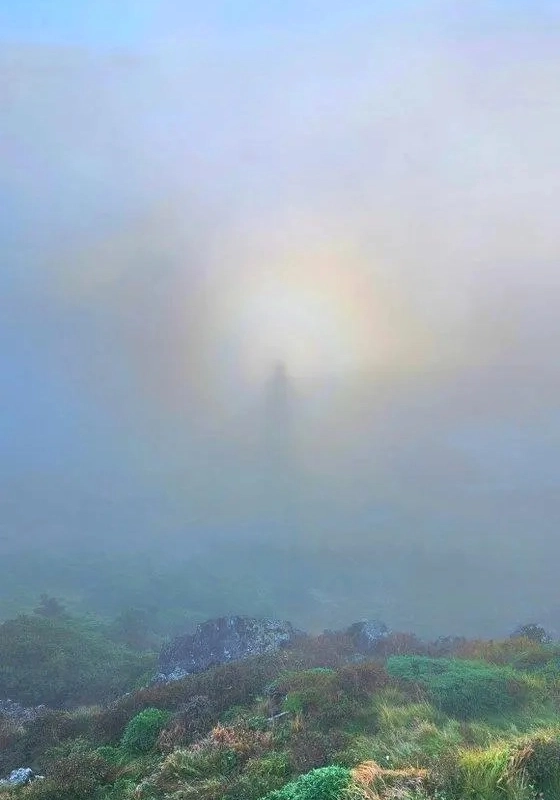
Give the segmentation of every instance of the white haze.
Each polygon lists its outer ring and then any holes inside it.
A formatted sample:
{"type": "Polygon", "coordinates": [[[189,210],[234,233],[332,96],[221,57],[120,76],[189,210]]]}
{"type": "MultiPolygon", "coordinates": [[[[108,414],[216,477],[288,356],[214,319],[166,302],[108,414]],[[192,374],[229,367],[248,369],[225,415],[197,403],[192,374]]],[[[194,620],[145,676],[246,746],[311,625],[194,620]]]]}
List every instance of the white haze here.
{"type": "MultiPolygon", "coordinates": [[[[170,560],[186,558],[214,540],[244,547],[283,541],[297,557],[330,549],[366,554],[387,541],[411,560],[426,552],[415,589],[425,618],[433,604],[444,603],[438,557],[449,551],[457,567],[465,557],[475,586],[483,573],[494,584],[479,603],[466,593],[457,618],[464,628],[494,630],[525,615],[554,616],[558,556],[560,401],[560,285],[558,224],[560,109],[556,101],[560,75],[555,9],[528,3],[492,13],[479,2],[453,12],[447,4],[425,3],[422,10],[344,14],[327,4],[322,24],[293,16],[281,24],[228,27],[192,25],[169,3],[151,40],[131,49],[11,42],[0,54],[3,196],[0,343],[6,386],[2,403],[2,528],[6,553],[32,543],[38,550],[103,544],[109,551],[145,550],[170,560]],[[287,373],[286,419],[267,416],[266,386],[280,360],[287,373]]],[[[392,599],[393,623],[415,622],[413,612],[392,599]]],[[[369,611],[367,599],[347,601],[353,612],[369,611]]],[[[371,555],[372,585],[383,570],[371,555]]]]}

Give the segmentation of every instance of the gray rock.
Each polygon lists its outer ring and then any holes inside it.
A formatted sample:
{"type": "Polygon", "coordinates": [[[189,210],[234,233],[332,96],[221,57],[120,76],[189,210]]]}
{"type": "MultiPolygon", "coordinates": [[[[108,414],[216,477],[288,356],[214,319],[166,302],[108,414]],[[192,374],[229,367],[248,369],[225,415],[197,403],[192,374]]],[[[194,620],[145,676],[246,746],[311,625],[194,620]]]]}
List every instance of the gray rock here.
{"type": "Polygon", "coordinates": [[[21,767],[11,772],[8,778],[0,780],[0,785],[5,786],[10,786],[12,787],[25,785],[31,782],[35,779],[43,776],[36,776],[32,769],[27,767],[21,767]]]}
{"type": "Polygon", "coordinates": [[[519,638],[526,638],[541,644],[548,644],[552,642],[552,636],[546,631],[542,625],[535,623],[528,623],[518,626],[510,635],[510,639],[519,638]]]}
{"type": "Polygon", "coordinates": [[[214,666],[272,652],[288,645],[300,634],[290,623],[275,620],[236,616],[211,620],[198,625],[194,634],[177,637],[163,648],[160,655],[159,673],[155,681],[166,681],[177,680],[190,674],[206,670],[214,666]]]}
{"type": "Polygon", "coordinates": [[[15,722],[19,722],[23,723],[33,721],[47,711],[47,707],[43,705],[32,707],[26,707],[10,699],[0,700],[0,718],[10,719],[15,722]]]}
{"type": "Polygon", "coordinates": [[[383,622],[376,620],[363,620],[350,626],[346,632],[351,639],[358,653],[365,655],[370,655],[375,653],[380,643],[389,636],[390,630],[383,622]]]}
{"type": "Polygon", "coordinates": [[[181,667],[174,667],[170,673],[161,672],[157,673],[153,680],[153,683],[163,683],[167,682],[180,680],[190,674],[185,668],[181,667]]]}

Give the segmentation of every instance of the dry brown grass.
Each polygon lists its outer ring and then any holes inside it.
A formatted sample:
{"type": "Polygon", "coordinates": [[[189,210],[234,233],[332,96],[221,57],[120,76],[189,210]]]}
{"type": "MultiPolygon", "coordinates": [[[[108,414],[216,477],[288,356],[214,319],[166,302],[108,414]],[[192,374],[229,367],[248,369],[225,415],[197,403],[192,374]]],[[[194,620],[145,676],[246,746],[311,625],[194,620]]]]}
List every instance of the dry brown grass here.
{"type": "Polygon", "coordinates": [[[374,761],[367,761],[361,763],[352,770],[352,781],[354,789],[366,800],[395,800],[407,790],[421,787],[425,782],[428,776],[428,770],[413,767],[397,770],[383,768],[374,761]]]}
{"type": "Polygon", "coordinates": [[[241,756],[257,755],[271,748],[272,744],[272,733],[255,730],[251,730],[240,726],[224,726],[219,724],[212,729],[206,740],[210,745],[225,747],[232,750],[241,756]]]}
{"type": "Polygon", "coordinates": [[[298,711],[293,718],[290,724],[290,727],[293,734],[297,734],[302,732],[304,728],[303,718],[302,714],[298,711]]]}
{"type": "Polygon", "coordinates": [[[186,729],[184,723],[179,720],[165,728],[160,733],[156,745],[158,750],[163,753],[169,753],[184,744],[186,735],[186,729]]]}

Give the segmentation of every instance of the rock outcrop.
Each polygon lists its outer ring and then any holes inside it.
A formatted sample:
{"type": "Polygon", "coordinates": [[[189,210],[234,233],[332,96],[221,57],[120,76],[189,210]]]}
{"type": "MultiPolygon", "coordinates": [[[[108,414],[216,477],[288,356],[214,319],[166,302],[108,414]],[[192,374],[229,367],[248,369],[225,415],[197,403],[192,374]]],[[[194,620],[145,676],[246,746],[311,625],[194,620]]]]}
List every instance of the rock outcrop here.
{"type": "Polygon", "coordinates": [[[0,779],[0,786],[11,787],[15,787],[27,785],[35,780],[42,779],[44,776],[36,775],[32,769],[28,767],[20,767],[20,768],[13,770],[8,777],[4,779],[0,779]]]}
{"type": "Polygon", "coordinates": [[[375,620],[363,620],[350,626],[346,632],[351,639],[356,650],[359,654],[367,656],[375,654],[380,643],[388,636],[390,632],[387,626],[382,622],[375,620]]]}
{"type": "Polygon", "coordinates": [[[29,707],[24,706],[10,699],[0,700],[0,718],[8,719],[15,722],[24,723],[33,721],[47,711],[47,707],[44,705],[29,707]]]}
{"type": "Polygon", "coordinates": [[[552,637],[545,629],[542,625],[535,623],[527,623],[517,627],[510,635],[510,639],[520,638],[524,638],[540,644],[550,644],[552,641],[552,637]]]}
{"type": "MultiPolygon", "coordinates": [[[[176,637],[162,648],[159,661],[159,671],[153,682],[163,682],[178,680],[190,674],[202,672],[217,665],[245,659],[295,645],[307,636],[287,622],[241,616],[230,616],[212,620],[199,624],[193,634],[176,637]]],[[[378,654],[380,645],[390,634],[388,627],[382,622],[374,620],[363,620],[352,625],[342,633],[352,641],[355,652],[350,660],[361,659],[378,654]]]]}
{"type": "Polygon", "coordinates": [[[290,623],[269,619],[261,619],[239,616],[232,616],[207,621],[198,625],[194,634],[177,637],[163,647],[160,655],[159,672],[155,681],[167,681],[179,679],[189,674],[200,672],[220,664],[237,661],[275,651],[291,644],[300,634],[290,623]]]}

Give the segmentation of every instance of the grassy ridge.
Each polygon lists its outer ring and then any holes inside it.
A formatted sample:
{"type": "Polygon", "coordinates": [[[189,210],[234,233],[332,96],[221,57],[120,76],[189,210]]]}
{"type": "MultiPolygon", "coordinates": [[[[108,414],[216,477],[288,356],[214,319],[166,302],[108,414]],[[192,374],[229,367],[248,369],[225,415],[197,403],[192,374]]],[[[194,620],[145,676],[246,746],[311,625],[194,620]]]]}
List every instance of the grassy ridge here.
{"type": "Polygon", "coordinates": [[[25,763],[33,766],[47,777],[19,790],[0,790],[4,794],[38,800],[275,800],[518,800],[557,800],[560,794],[560,675],[558,646],[517,639],[504,642],[465,642],[453,658],[403,652],[403,637],[394,637],[395,654],[386,641],[382,657],[361,663],[348,663],[347,642],[321,637],[298,644],[299,648],[220,667],[171,684],[152,686],[127,694],[109,706],[89,706],[69,711],[52,711],[23,726],[6,720],[0,726],[0,762],[3,772],[25,763]]]}

